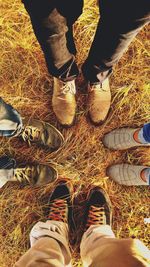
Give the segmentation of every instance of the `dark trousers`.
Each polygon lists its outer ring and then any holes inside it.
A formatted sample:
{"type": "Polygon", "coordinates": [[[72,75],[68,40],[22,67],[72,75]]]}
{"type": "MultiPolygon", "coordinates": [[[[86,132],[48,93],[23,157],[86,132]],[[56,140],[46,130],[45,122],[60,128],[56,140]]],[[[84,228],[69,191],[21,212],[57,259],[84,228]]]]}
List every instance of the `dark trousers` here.
{"type": "MultiPolygon", "coordinates": [[[[88,81],[93,82],[103,81],[111,72],[114,65],[118,61],[133,39],[143,26],[150,21],[150,0],[99,0],[100,12],[101,17],[97,27],[97,29],[94,40],[90,49],[88,57],[82,67],[83,74],[88,81]],[[104,75],[97,75],[101,73],[104,75]]],[[[83,0],[22,0],[30,16],[34,31],[44,53],[49,72],[54,76],[63,80],[70,80],[78,75],[78,68],[75,62],[74,55],[75,57],[76,50],[73,38],[72,25],[82,12],[83,0]]]]}

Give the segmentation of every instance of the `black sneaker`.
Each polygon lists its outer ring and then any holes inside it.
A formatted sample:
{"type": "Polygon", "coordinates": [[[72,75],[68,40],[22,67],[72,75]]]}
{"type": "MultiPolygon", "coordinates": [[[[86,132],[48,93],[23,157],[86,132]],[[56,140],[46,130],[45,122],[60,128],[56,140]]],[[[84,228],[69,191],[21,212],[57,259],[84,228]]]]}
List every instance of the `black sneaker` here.
{"type": "Polygon", "coordinates": [[[63,222],[69,224],[69,226],[71,226],[70,223],[71,224],[73,220],[72,213],[72,209],[71,190],[71,185],[69,182],[62,180],[64,181],[60,181],[58,185],[55,188],[50,197],[49,202],[49,208],[48,206],[49,211],[47,219],[50,220],[58,221],[63,222]]]}
{"type": "Polygon", "coordinates": [[[109,197],[103,189],[99,187],[95,187],[90,191],[88,197],[87,196],[87,201],[84,223],[84,228],[85,232],[91,225],[111,225],[112,221],[112,212],[111,203],[109,197]]]}

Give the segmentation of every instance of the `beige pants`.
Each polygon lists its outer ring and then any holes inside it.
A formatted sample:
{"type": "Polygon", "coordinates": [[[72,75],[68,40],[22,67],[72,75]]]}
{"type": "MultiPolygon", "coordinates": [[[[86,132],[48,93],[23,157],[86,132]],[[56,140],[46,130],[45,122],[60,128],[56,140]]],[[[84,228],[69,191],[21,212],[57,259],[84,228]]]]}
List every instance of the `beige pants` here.
{"type": "MultiPolygon", "coordinates": [[[[115,238],[110,226],[99,226],[93,225],[85,232],[82,239],[80,248],[81,252],[81,257],[84,267],[150,267],[150,252],[146,246],[140,241],[136,239],[124,239],[120,240],[115,238]]],[[[68,229],[67,225],[61,222],[51,221],[44,222],[38,222],[33,228],[30,235],[31,248],[29,250],[15,265],[15,267],[71,267],[71,255],[68,243],[68,229]]]]}

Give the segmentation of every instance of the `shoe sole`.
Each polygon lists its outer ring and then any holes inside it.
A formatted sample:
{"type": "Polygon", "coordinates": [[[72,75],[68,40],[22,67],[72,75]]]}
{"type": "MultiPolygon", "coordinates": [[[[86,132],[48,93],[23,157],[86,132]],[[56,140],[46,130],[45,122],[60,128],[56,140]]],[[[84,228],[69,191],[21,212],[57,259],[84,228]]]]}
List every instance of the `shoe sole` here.
{"type": "Polygon", "coordinates": [[[111,108],[110,108],[107,114],[105,119],[103,121],[95,122],[93,121],[90,115],[90,114],[89,110],[86,117],[87,119],[87,121],[91,122],[89,123],[96,127],[102,126],[107,120],[112,110],[111,108]]]}
{"type": "Polygon", "coordinates": [[[60,122],[59,123],[63,128],[68,129],[74,126],[76,121],[76,115],[75,115],[71,124],[62,124],[58,119],[56,116],[58,122],[60,122]]]}

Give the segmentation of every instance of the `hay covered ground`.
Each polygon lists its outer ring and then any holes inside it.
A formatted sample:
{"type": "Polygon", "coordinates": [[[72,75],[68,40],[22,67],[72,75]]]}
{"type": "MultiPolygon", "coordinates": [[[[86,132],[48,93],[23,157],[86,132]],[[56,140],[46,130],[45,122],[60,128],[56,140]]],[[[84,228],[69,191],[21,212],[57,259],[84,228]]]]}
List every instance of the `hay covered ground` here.
{"type": "MultiPolygon", "coordinates": [[[[58,125],[53,114],[51,105],[52,87],[52,78],[47,71],[42,53],[33,33],[29,18],[23,6],[19,0],[0,0],[2,16],[0,20],[1,32],[0,66],[1,70],[0,80],[1,92],[1,97],[16,108],[22,115],[47,121],[58,127],[65,136],[65,144],[60,151],[51,154],[34,146],[30,147],[16,138],[9,140],[4,138],[0,138],[0,156],[6,154],[13,157],[19,162],[53,164],[57,167],[61,177],[68,177],[72,182],[76,190],[74,194],[75,200],[76,223],[81,224],[84,211],[84,206],[87,192],[95,184],[103,187],[109,194],[114,207],[113,212],[114,216],[113,227],[117,237],[124,238],[129,236],[140,238],[147,246],[150,236],[150,227],[144,223],[144,218],[150,217],[149,210],[149,188],[143,187],[133,187],[129,188],[117,185],[106,176],[106,167],[113,163],[127,162],[131,164],[143,164],[150,165],[150,149],[146,148],[131,149],[123,152],[117,151],[110,151],[103,146],[101,139],[105,133],[117,127],[127,126],[141,126],[144,122],[148,122],[150,115],[150,90],[148,82],[148,58],[149,54],[148,31],[146,27],[139,33],[127,52],[116,66],[111,77],[112,99],[112,112],[108,119],[103,126],[96,128],[87,123],[85,116],[86,112],[86,94],[84,90],[78,91],[77,98],[78,103],[77,122],[71,129],[65,130],[58,125]],[[79,209],[78,202],[81,205],[79,209]]],[[[15,262],[29,247],[29,232],[37,220],[44,219],[43,208],[54,184],[40,189],[23,188],[18,185],[7,184],[0,192],[0,267],[11,267],[15,262]]],[[[96,27],[98,16],[98,10],[94,0],[86,0],[83,14],[75,25],[75,38],[78,52],[77,57],[78,64],[82,64],[88,52],[96,27]]],[[[73,247],[73,255],[76,260],[74,266],[82,266],[77,252],[78,242],[73,247]]],[[[85,89],[85,83],[81,75],[77,82],[77,89],[85,89]]]]}

